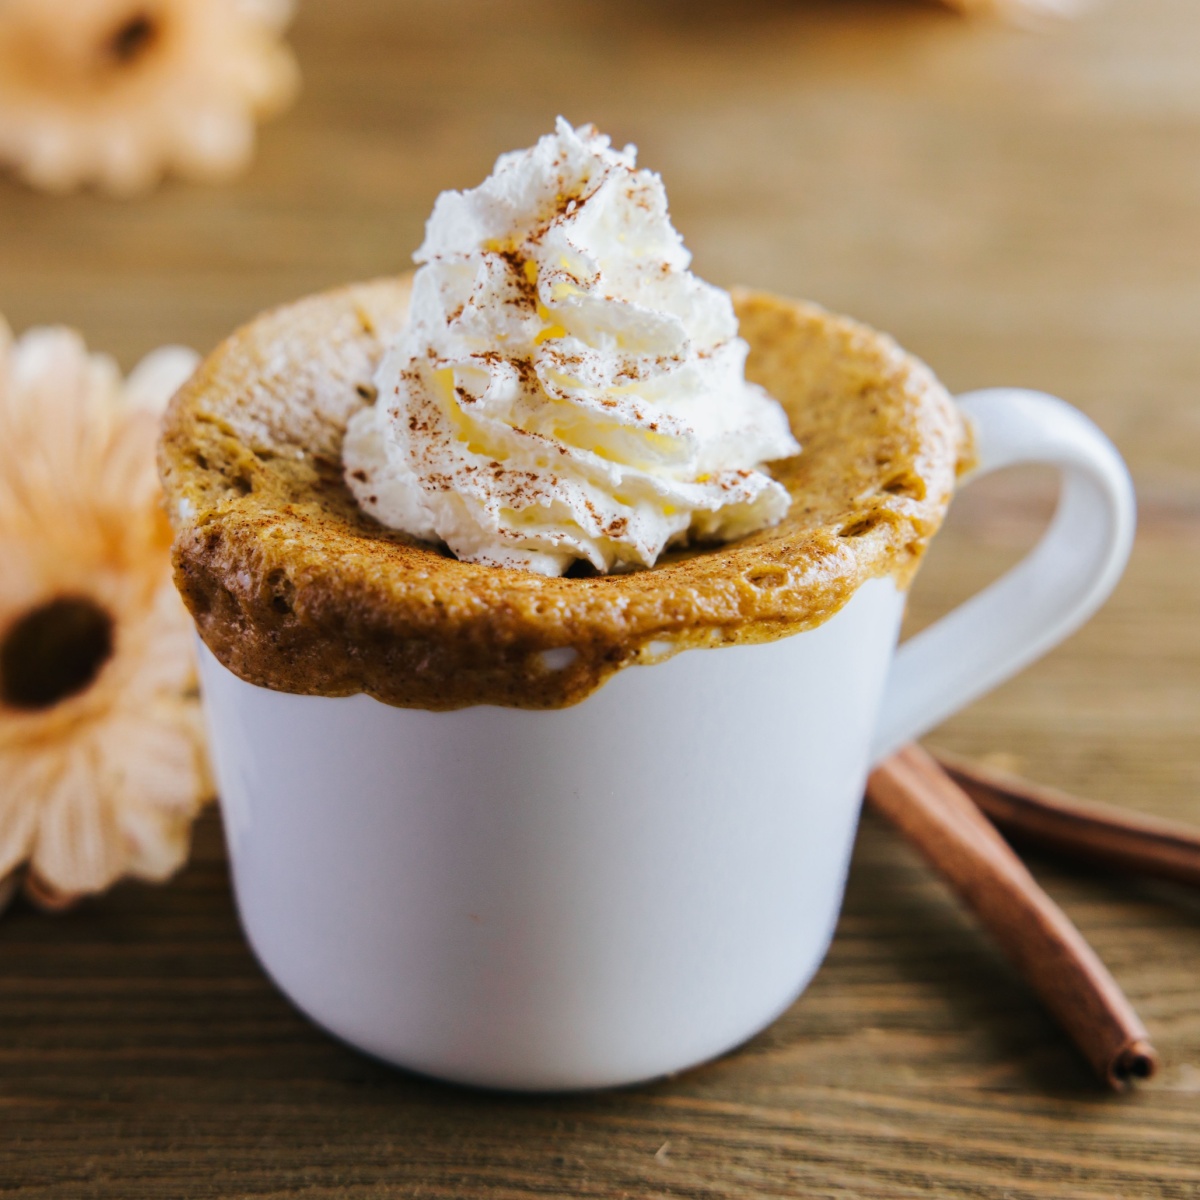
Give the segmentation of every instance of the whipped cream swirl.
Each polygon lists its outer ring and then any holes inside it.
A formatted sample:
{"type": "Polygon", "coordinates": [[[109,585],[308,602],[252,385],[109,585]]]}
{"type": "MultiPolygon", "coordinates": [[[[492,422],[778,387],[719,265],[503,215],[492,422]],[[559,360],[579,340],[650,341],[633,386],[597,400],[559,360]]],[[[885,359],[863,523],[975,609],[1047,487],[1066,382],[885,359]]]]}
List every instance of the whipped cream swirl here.
{"type": "Polygon", "coordinates": [[[666,546],[689,540],[729,540],[779,522],[790,504],[787,491],[757,467],[799,451],[781,406],[743,376],[747,353],[728,294],[689,273],[690,255],[671,223],[660,177],[635,167],[635,147],[618,151],[590,125],[574,129],[560,117],[555,131],[531,149],[505,154],[479,188],[439,196],[418,253],[409,323],[378,369],[378,401],[351,418],[344,445],[345,477],[361,507],[384,524],[445,545],[460,559],[557,575],[579,559],[602,571],[651,566],[666,546]]]}

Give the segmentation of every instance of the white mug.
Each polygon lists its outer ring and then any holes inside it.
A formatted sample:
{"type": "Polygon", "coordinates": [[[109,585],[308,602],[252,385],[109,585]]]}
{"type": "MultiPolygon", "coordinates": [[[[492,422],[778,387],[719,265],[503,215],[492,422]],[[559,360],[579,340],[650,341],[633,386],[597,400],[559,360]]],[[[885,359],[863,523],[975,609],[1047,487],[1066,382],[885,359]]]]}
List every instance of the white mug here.
{"type": "Polygon", "coordinates": [[[1083,622],[1111,591],[1128,557],[1134,526],[1134,495],[1124,463],[1096,427],[1064,402],[1036,393],[996,389],[960,398],[976,437],[977,475],[1020,462],[1059,466],[1064,482],[1056,517],[1040,544],[1006,576],[894,652],[905,598],[890,579],[870,580],[822,626],[771,643],[687,651],[660,663],[626,668],[577,706],[545,712],[479,706],[445,713],[394,708],[364,695],[328,698],[280,693],[242,682],[202,649],[202,678],[239,911],[254,951],[280,988],[314,1020],[345,1041],[392,1063],[451,1081],[499,1088],[553,1090],[628,1084],[677,1071],[725,1052],[765,1027],[797,998],[821,963],[837,920],[867,770],[877,761],[1033,660],[1083,622]]]}

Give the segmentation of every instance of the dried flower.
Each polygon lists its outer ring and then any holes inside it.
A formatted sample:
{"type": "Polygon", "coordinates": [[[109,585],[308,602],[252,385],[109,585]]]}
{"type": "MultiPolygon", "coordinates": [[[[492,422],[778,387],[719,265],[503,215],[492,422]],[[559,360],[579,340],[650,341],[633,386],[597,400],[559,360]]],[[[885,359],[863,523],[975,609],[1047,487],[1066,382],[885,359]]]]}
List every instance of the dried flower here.
{"type": "Polygon", "coordinates": [[[124,383],[111,358],[89,354],[78,335],[66,329],[34,329],[15,342],[0,320],[0,893],[23,866],[26,892],[50,905],[105,888],[122,875],[162,880],[186,857],[191,820],[210,791],[200,729],[190,622],[172,584],[168,552],[170,541],[155,468],[155,445],[161,409],[196,364],[192,352],[168,347],[145,358],[124,383]]]}
{"type": "Polygon", "coordinates": [[[167,171],[200,178],[227,178],[247,165],[253,153],[255,121],[283,109],[294,96],[299,78],[293,56],[280,37],[291,12],[291,0],[0,0],[0,158],[32,185],[57,192],[92,183],[117,193],[133,193],[151,186],[167,171]]]}

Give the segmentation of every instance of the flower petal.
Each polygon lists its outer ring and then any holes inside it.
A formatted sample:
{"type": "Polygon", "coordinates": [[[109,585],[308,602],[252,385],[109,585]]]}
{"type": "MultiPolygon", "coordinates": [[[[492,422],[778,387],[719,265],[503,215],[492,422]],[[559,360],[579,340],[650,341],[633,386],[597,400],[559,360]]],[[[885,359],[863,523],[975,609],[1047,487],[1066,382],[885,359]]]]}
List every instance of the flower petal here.
{"type": "Polygon", "coordinates": [[[199,355],[191,349],[180,346],[164,346],[151,352],[136,365],[126,379],[124,391],[127,403],[133,407],[144,409],[158,415],[162,414],[173,395],[192,374],[199,362],[199,355]]]}
{"type": "Polygon", "coordinates": [[[125,851],[124,872],[144,878],[163,879],[173,872],[186,857],[190,826],[204,799],[205,774],[195,724],[185,706],[163,703],[154,710],[114,717],[106,731],[104,755],[101,767],[101,785],[109,796],[113,819],[120,832],[125,851]]]}
{"type": "Polygon", "coordinates": [[[54,756],[47,752],[36,752],[26,755],[0,754],[0,878],[6,877],[28,859],[33,843],[41,801],[54,770],[54,756]]]}
{"type": "Polygon", "coordinates": [[[280,33],[289,25],[294,14],[294,0],[237,0],[237,6],[248,19],[257,22],[273,32],[280,33]]]}
{"type": "Polygon", "coordinates": [[[122,872],[126,857],[121,830],[111,818],[107,797],[102,793],[91,746],[86,742],[69,746],[60,771],[42,802],[30,863],[33,870],[57,892],[72,894],[100,891],[111,885],[122,872]]]}
{"type": "Polygon", "coordinates": [[[231,106],[218,106],[210,104],[191,113],[186,123],[180,122],[176,130],[175,161],[189,173],[199,178],[214,179],[227,178],[245,167],[252,157],[254,146],[254,126],[250,117],[231,106]]]}

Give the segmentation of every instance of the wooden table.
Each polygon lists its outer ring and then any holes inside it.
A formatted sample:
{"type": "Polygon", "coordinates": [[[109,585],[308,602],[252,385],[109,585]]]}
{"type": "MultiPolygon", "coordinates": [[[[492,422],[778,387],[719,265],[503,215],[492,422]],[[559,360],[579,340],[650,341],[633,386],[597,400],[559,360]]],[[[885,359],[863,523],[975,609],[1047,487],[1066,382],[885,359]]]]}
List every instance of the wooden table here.
{"type": "MultiPolygon", "coordinates": [[[[299,107],[265,132],[255,170],[228,189],[169,185],[146,200],[50,199],[0,181],[0,308],[15,327],[64,320],[125,363],[169,339],[205,348],[255,310],[313,289],[402,267],[438,190],[478,182],[498,151],[530,143],[560,111],[640,143],[644,163],[662,171],[701,274],[813,297],[891,330],[959,389],[1008,381],[1060,392],[1094,416],[1126,453],[1140,488],[1142,528],[1128,576],[1100,617],[1052,656],[936,732],[935,744],[1000,757],[1041,779],[1150,812],[1200,821],[1200,27],[1194,0],[1109,0],[1088,18],[1044,36],[968,24],[918,4],[614,0],[559,4],[530,0],[309,0],[293,33],[307,82],[299,107]]],[[[256,967],[236,924],[215,815],[200,822],[192,865],[167,888],[124,887],[59,919],[18,906],[0,922],[0,1197],[531,1197],[536,1196],[1200,1198],[1200,895],[1034,860],[1035,869],[1126,986],[1164,1056],[1160,1078],[1124,1099],[1106,1095],[976,927],[887,827],[865,819],[837,940],[815,984],[775,1026],[736,1053],[681,1078],[630,1091],[562,1099],[501,1098],[442,1087],[383,1068],[326,1038],[292,1010],[256,967]]],[[[965,494],[917,590],[916,624],[972,590],[1030,541],[1053,500],[1036,472],[965,494]]]]}

